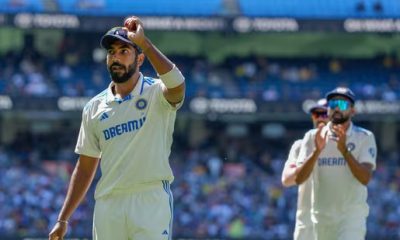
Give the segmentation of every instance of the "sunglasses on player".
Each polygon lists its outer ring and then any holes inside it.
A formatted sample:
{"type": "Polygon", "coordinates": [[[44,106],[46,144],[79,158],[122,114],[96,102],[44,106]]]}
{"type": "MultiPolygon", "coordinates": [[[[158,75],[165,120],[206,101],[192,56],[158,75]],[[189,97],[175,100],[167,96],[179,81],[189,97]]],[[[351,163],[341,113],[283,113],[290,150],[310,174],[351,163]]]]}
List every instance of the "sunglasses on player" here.
{"type": "Polygon", "coordinates": [[[327,112],[322,112],[316,111],[311,113],[314,118],[326,118],[328,117],[327,112]]]}
{"type": "Polygon", "coordinates": [[[350,108],[350,104],[349,101],[342,99],[335,99],[333,100],[329,100],[328,103],[328,107],[332,109],[336,109],[334,108],[338,107],[340,111],[345,111],[349,109],[350,108]]]}

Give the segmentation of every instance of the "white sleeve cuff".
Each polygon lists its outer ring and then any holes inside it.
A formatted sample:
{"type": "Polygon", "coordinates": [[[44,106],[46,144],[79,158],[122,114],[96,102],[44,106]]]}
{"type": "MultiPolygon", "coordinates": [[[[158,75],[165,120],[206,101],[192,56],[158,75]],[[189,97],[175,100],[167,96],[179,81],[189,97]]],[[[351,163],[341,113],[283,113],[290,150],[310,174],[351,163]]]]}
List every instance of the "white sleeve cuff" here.
{"type": "Polygon", "coordinates": [[[185,80],[184,77],[178,68],[174,64],[172,69],[168,72],[162,75],[159,75],[160,78],[166,87],[169,89],[177,87],[183,83],[184,83],[185,80]]]}

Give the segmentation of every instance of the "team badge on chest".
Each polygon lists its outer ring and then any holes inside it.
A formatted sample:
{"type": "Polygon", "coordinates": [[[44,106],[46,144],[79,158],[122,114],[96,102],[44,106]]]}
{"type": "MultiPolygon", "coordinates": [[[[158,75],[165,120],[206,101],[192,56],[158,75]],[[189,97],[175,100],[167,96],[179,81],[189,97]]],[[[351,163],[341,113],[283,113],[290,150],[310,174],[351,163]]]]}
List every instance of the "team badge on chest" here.
{"type": "Polygon", "coordinates": [[[136,104],[136,108],[140,110],[142,110],[146,108],[147,106],[147,101],[145,99],[141,98],[142,99],[137,100],[136,104]]]}
{"type": "Polygon", "coordinates": [[[355,149],[355,144],[351,142],[346,145],[348,146],[346,146],[348,151],[351,152],[355,149]]]}

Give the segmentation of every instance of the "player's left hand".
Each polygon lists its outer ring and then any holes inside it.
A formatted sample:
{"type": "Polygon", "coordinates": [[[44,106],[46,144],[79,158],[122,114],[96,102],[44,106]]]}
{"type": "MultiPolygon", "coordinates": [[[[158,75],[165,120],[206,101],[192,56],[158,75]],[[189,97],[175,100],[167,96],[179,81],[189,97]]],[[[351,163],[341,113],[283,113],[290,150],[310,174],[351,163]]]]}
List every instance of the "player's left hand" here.
{"type": "Polygon", "coordinates": [[[332,129],[336,136],[337,137],[333,140],[337,141],[337,146],[338,150],[342,153],[346,152],[347,148],[346,146],[346,142],[347,138],[345,129],[344,129],[343,125],[339,124],[337,125],[333,125],[332,129]]]}
{"type": "Polygon", "coordinates": [[[124,26],[128,29],[128,38],[134,43],[139,46],[142,50],[146,49],[146,38],[144,32],[143,24],[139,18],[135,16],[132,16],[127,18],[124,22],[124,26]]]}
{"type": "Polygon", "coordinates": [[[51,231],[49,235],[49,240],[63,240],[65,234],[66,234],[68,227],[67,223],[65,223],[57,222],[51,231]]]}

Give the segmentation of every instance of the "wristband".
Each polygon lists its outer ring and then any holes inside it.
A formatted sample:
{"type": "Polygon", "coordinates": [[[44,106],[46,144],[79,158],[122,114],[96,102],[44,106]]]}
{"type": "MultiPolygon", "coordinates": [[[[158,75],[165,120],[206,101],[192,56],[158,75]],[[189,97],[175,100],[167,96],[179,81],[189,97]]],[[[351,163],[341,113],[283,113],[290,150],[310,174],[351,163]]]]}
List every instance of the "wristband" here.
{"type": "Polygon", "coordinates": [[[162,75],[159,75],[160,78],[163,82],[165,86],[169,89],[177,87],[183,83],[184,83],[185,80],[182,74],[179,70],[174,64],[173,67],[169,72],[168,72],[162,75]]]}

